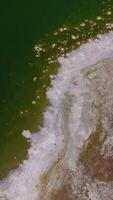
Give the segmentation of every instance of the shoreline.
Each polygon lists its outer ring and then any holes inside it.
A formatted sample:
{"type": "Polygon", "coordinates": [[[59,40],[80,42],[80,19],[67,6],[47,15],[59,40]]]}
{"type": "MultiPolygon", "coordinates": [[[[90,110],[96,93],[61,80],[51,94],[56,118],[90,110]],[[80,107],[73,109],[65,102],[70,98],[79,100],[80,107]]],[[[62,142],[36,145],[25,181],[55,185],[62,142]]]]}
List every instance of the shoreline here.
{"type": "MultiPolygon", "coordinates": [[[[79,139],[82,139],[81,143],[87,136],[87,132],[83,132],[86,130],[80,130],[81,137],[75,138],[72,131],[75,129],[75,121],[76,123],[76,131],[78,132],[79,125],[81,112],[81,107],[83,104],[82,92],[88,92],[84,85],[84,80],[81,75],[81,70],[90,65],[93,65],[99,61],[113,54],[113,43],[112,45],[113,32],[107,34],[101,35],[99,40],[93,40],[83,45],[77,50],[71,52],[67,58],[60,58],[61,69],[56,77],[52,82],[52,88],[49,90],[47,95],[52,105],[45,111],[44,118],[45,122],[44,125],[40,131],[32,141],[32,145],[29,151],[29,159],[24,161],[22,165],[5,179],[1,183],[0,188],[0,192],[1,198],[4,194],[9,200],[13,200],[15,197],[15,190],[17,195],[17,200],[25,200],[39,198],[41,187],[40,179],[43,174],[49,170],[56,160],[63,160],[64,167],[68,166],[70,170],[76,162],[76,154],[73,162],[73,146],[77,150],[74,152],[78,152],[79,146],[79,139]],[[65,94],[72,95],[72,97],[75,93],[78,100],[76,106],[75,103],[77,101],[72,102],[71,108],[73,108],[72,117],[72,121],[75,120],[71,125],[70,136],[68,143],[71,145],[69,149],[66,154],[66,159],[62,153],[62,147],[66,145],[67,147],[67,136],[65,139],[65,135],[60,134],[63,130],[63,134],[65,134],[65,129],[69,125],[65,126],[67,123],[68,118],[67,117],[67,106],[66,107],[66,113],[62,105],[65,106],[65,102],[66,98],[65,94]],[[78,81],[76,85],[74,81],[78,81]],[[72,159],[70,161],[70,154],[72,159]],[[62,123],[64,118],[64,123],[62,123]],[[55,123],[57,119],[57,124],[55,123]],[[30,180],[28,179],[30,175],[30,180]],[[93,57],[90,56],[93,54],[93,57]],[[61,117],[65,116],[65,118],[61,117]]],[[[55,182],[53,182],[53,189],[55,186],[55,182]]],[[[63,148],[65,153],[66,148],[63,148]]],[[[66,105],[69,102],[66,101],[66,105]]],[[[48,192],[48,190],[45,191],[48,192]]]]}
{"type": "MultiPolygon", "coordinates": [[[[77,39],[75,39],[73,35],[73,30],[72,33],[70,31],[71,36],[73,36],[73,38],[71,38],[71,41],[69,41],[70,46],[68,46],[68,49],[65,49],[61,44],[60,50],[59,49],[57,50],[58,49],[55,50],[56,52],[61,50],[62,51],[63,51],[60,55],[65,57],[65,54],[67,57],[67,53],[74,50],[75,49],[76,49],[84,43],[86,43],[88,41],[89,37],[89,35],[87,35],[77,39]]],[[[99,27],[96,31],[95,29],[95,34],[93,31],[92,35],[94,36],[90,36],[91,41],[92,40],[97,37],[95,36],[99,34],[100,34],[99,27]]],[[[54,67],[52,68],[53,72],[50,71],[50,74],[48,73],[49,80],[49,82],[51,78],[49,76],[51,75],[55,75],[57,72],[57,70],[60,68],[57,66],[55,68],[55,74],[54,73],[54,67]]],[[[80,34],[80,28],[83,33],[84,33],[84,35],[87,34],[87,30],[85,33],[83,31],[84,25],[85,24],[81,23],[83,25],[80,25],[78,29],[79,29],[78,33],[80,34]]],[[[49,66],[53,66],[54,65],[54,58],[52,61],[52,59],[48,61],[49,65],[49,66]]],[[[106,32],[109,31],[108,28],[103,27],[103,31],[102,29],[101,30],[101,34],[106,32]]],[[[47,102],[47,98],[46,100],[44,100],[46,105],[46,108],[44,105],[43,112],[47,107],[47,105],[49,105],[47,102]]],[[[43,113],[42,111],[41,118],[41,124],[39,125],[43,125],[43,113]]],[[[101,27],[102,28],[101,25],[101,20],[96,20],[97,23],[100,23],[100,29],[101,27]]],[[[65,27],[61,28],[58,31],[62,33],[62,30],[63,28],[65,33],[65,27]]],[[[46,55],[46,52],[43,52],[42,50],[42,56],[45,53],[46,55]]],[[[26,151],[26,156],[23,158],[26,158],[28,153],[26,151]]],[[[50,81],[49,84],[47,87],[51,85],[50,81]]],[[[110,27],[110,30],[112,30],[112,27],[110,27]]],[[[58,52],[58,56],[60,56],[59,53],[60,52],[58,52]]],[[[19,162],[19,163],[23,162],[23,160],[19,162]]],[[[90,25],[93,25],[93,21],[92,24],[90,25]]],[[[57,32],[56,30],[54,33],[57,32]]],[[[26,150],[29,151],[29,149],[26,150]]],[[[103,25],[103,20],[102,23],[103,25]]],[[[55,48],[54,46],[53,49],[55,48]]],[[[57,58],[57,53],[56,56],[57,58]]],[[[98,37],[100,37],[99,35],[98,37]]],[[[44,70],[46,70],[45,68],[44,70]]],[[[45,97],[43,98],[45,99],[45,97]]],[[[86,23],[87,25],[87,22],[86,23]]],[[[95,28],[95,25],[94,26],[95,28]]],[[[77,36],[77,33],[76,34],[77,36]]],[[[37,56],[37,53],[36,54],[37,56]]],[[[46,56],[47,58],[47,55],[46,56]]],[[[56,65],[58,64],[55,64],[56,65]]],[[[45,89],[46,91],[46,88],[45,89]]]]}

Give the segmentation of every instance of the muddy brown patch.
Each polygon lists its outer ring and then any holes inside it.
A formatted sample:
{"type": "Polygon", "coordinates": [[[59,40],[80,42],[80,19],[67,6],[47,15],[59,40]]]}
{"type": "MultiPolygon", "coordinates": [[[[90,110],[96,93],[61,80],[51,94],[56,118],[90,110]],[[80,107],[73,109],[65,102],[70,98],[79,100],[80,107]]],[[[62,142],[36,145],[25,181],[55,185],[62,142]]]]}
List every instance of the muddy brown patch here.
{"type": "Polygon", "coordinates": [[[93,179],[97,179],[101,181],[107,181],[105,182],[113,181],[113,158],[109,156],[110,157],[103,157],[105,156],[101,154],[101,149],[103,144],[106,139],[107,136],[105,134],[102,138],[103,132],[101,126],[99,127],[97,127],[96,131],[90,135],[90,136],[86,142],[80,155],[80,162],[83,164],[86,175],[91,175],[89,176],[93,179]]]}

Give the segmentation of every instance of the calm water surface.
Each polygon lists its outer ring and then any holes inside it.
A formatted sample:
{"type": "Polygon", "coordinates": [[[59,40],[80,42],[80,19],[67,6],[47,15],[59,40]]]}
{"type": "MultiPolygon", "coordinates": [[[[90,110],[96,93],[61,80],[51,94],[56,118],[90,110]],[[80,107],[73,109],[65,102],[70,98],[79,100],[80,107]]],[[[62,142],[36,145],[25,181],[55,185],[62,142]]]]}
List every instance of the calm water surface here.
{"type": "MultiPolygon", "coordinates": [[[[37,0],[31,1],[17,1],[3,2],[1,3],[0,32],[0,93],[0,176],[2,177],[12,168],[16,167],[25,156],[29,143],[21,134],[22,130],[27,130],[36,131],[41,123],[42,119],[42,113],[47,103],[45,96],[45,93],[50,83],[50,75],[57,72],[57,63],[48,63],[48,59],[52,54],[53,58],[56,54],[53,50],[42,52],[39,59],[34,50],[34,46],[39,42],[46,45],[46,50],[57,41],[64,41],[65,35],[58,36],[55,38],[52,33],[67,20],[67,24],[71,16],[73,16],[70,25],[71,26],[80,24],[85,18],[92,20],[102,12],[103,6],[99,0],[87,0],[87,2],[83,0],[69,0],[71,1],[63,0],[49,0],[41,1],[37,0]]],[[[70,41],[68,45],[69,50],[72,44],[70,41]]],[[[60,51],[57,54],[61,56],[60,51]]]]}

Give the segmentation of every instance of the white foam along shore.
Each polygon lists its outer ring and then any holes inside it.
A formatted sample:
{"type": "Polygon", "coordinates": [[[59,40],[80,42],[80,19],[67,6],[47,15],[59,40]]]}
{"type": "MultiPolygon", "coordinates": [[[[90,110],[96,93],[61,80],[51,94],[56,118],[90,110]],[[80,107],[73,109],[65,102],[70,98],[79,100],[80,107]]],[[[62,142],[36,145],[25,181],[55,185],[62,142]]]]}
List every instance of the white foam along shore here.
{"type": "Polygon", "coordinates": [[[88,137],[88,133],[85,129],[81,121],[81,114],[83,107],[84,93],[88,91],[82,76],[81,70],[94,64],[106,58],[113,56],[113,32],[103,35],[98,39],[93,40],[83,45],[78,49],[70,53],[67,58],[59,58],[60,66],[58,74],[52,82],[52,86],[47,93],[47,96],[51,104],[46,110],[44,114],[44,121],[43,126],[39,132],[35,134],[32,138],[31,146],[28,152],[28,159],[24,161],[19,167],[19,168],[11,172],[4,180],[0,182],[0,199],[17,200],[40,200],[39,197],[41,189],[41,185],[40,178],[44,173],[50,169],[50,168],[59,157],[61,152],[64,151],[65,154],[68,150],[69,158],[67,155],[67,165],[72,165],[70,166],[74,168],[72,160],[77,158],[79,148],[83,141],[88,137]],[[73,149],[75,147],[74,155],[70,153],[73,149]]]}

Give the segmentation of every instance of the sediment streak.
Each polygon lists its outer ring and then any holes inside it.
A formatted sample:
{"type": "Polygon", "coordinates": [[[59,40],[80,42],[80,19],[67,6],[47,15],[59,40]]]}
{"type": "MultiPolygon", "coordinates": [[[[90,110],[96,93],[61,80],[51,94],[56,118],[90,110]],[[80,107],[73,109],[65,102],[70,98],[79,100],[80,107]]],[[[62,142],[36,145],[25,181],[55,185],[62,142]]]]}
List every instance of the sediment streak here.
{"type": "Polygon", "coordinates": [[[48,101],[49,99],[51,105],[47,108],[44,114],[43,128],[31,138],[31,146],[28,153],[28,158],[19,167],[19,168],[11,172],[8,177],[1,181],[0,186],[0,195],[1,199],[16,200],[74,200],[108,200],[112,200],[113,192],[112,193],[113,183],[112,166],[113,146],[113,125],[112,127],[113,115],[113,37],[113,31],[108,34],[104,34],[98,39],[90,41],[83,45],[78,49],[70,53],[67,58],[59,58],[60,67],[57,75],[52,82],[52,86],[47,93],[48,101]],[[104,163],[106,167],[102,167],[104,163]]]}

